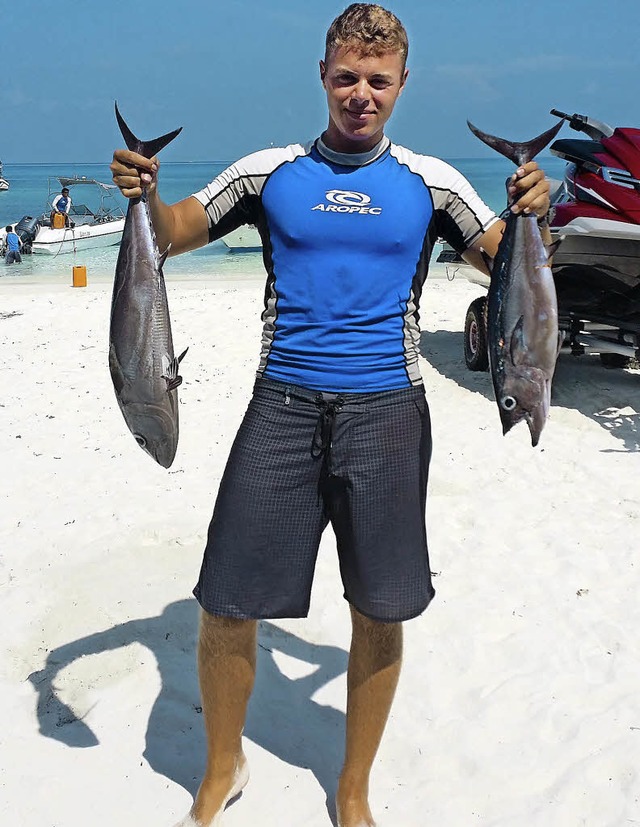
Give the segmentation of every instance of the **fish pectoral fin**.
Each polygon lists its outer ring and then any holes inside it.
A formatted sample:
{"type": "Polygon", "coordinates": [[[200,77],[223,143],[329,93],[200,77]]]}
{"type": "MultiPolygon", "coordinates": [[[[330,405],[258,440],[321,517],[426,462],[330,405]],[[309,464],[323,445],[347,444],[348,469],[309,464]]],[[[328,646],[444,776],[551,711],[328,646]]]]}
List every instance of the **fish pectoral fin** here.
{"type": "Polygon", "coordinates": [[[171,391],[179,387],[182,382],[182,378],[178,373],[180,362],[188,350],[188,347],[179,357],[171,359],[166,355],[162,357],[163,372],[162,376],[167,383],[167,391],[171,391]]]}
{"type": "Polygon", "coordinates": [[[548,261],[550,262],[558,248],[564,240],[565,236],[562,236],[561,238],[549,245],[545,245],[545,249],[548,257],[548,261]]]}
{"type": "Polygon", "coordinates": [[[169,254],[171,248],[171,244],[169,244],[166,250],[160,256],[158,263],[158,270],[162,270],[164,264],[169,254]]]}
{"type": "Polygon", "coordinates": [[[187,347],[177,358],[179,364],[181,362],[188,351],[189,347],[187,347]]]}
{"type": "Polygon", "coordinates": [[[481,248],[480,251],[483,260],[488,270],[489,274],[492,274],[493,271],[494,259],[489,256],[483,248],[481,248]]]}
{"type": "Polygon", "coordinates": [[[515,326],[511,335],[510,348],[510,354],[512,363],[517,366],[524,363],[527,350],[524,334],[524,316],[521,316],[515,326]]]}

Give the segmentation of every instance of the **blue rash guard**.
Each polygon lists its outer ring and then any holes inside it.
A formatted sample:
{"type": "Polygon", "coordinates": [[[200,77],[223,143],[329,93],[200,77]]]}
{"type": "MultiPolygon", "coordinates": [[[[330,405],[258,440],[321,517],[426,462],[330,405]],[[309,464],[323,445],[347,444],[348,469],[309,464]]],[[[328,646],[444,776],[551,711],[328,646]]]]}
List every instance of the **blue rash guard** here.
{"type": "Polygon", "coordinates": [[[309,144],[264,150],[241,159],[195,195],[207,212],[211,242],[243,224],[254,224],[260,232],[267,275],[261,355],[257,375],[316,390],[348,392],[376,392],[422,384],[418,366],[419,302],[434,242],[441,236],[462,253],[497,219],[459,172],[441,160],[416,154],[384,139],[371,152],[353,155],[333,152],[319,139],[309,144]]]}

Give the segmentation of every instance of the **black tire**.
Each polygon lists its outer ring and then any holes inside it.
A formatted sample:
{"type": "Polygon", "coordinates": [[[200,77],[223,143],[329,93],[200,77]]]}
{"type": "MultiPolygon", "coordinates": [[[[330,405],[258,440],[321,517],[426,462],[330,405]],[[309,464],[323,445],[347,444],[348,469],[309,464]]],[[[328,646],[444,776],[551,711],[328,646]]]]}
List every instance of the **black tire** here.
{"type": "Polygon", "coordinates": [[[468,308],[465,320],[464,337],[464,354],[467,367],[472,371],[487,371],[489,366],[486,319],[486,300],[483,296],[473,301],[468,308]]]}
{"type": "Polygon", "coordinates": [[[631,357],[616,353],[603,352],[598,355],[602,364],[602,365],[608,368],[624,368],[628,367],[632,360],[631,357]]]}

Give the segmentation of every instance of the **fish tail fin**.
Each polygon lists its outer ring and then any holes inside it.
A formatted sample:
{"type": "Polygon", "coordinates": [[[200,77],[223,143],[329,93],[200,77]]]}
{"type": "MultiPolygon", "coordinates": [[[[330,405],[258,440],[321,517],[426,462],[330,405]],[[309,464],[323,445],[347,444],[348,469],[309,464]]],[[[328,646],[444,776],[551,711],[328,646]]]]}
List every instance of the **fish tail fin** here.
{"type": "Polygon", "coordinates": [[[115,112],[117,121],[126,144],[127,148],[147,158],[152,158],[173,140],[182,131],[182,127],[153,140],[147,141],[143,141],[136,137],[125,122],[118,109],[117,103],[115,103],[115,112]]]}
{"type": "Polygon", "coordinates": [[[563,125],[562,119],[558,124],[530,141],[524,142],[510,142],[505,139],[482,132],[468,120],[467,125],[474,135],[486,144],[511,160],[519,166],[531,160],[552,141],[563,125]]]}

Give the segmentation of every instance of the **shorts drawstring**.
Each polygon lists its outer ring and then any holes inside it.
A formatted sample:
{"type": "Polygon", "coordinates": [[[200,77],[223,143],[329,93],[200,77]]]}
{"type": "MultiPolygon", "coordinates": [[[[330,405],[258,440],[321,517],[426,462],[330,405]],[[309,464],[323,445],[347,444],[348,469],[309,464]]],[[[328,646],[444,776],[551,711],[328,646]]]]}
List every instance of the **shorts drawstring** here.
{"type": "Polygon", "coordinates": [[[318,393],[315,398],[315,404],[318,409],[319,414],[311,445],[311,454],[315,459],[323,455],[328,475],[332,475],[331,451],[335,416],[344,404],[344,399],[339,395],[327,401],[322,394],[318,393]]]}

